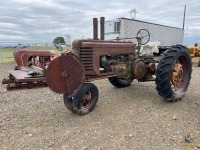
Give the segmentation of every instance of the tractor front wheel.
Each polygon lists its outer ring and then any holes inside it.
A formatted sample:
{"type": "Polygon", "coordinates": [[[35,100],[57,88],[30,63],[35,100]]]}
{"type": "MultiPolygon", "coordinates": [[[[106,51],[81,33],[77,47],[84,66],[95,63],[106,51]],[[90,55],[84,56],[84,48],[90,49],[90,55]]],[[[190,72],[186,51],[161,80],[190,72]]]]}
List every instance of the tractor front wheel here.
{"type": "Polygon", "coordinates": [[[78,93],[75,96],[73,100],[73,108],[74,112],[79,113],[77,114],[83,115],[88,113],[92,111],[96,105],[97,101],[98,101],[99,93],[97,88],[94,84],[90,83],[85,83],[78,93]]]}
{"type": "Polygon", "coordinates": [[[180,100],[187,90],[188,87],[190,82],[192,69],[192,64],[190,55],[186,47],[180,45],[176,45],[171,47],[171,48],[164,52],[157,67],[156,76],[156,82],[155,80],[157,90],[159,95],[163,97],[166,101],[175,101],[180,100]]]}

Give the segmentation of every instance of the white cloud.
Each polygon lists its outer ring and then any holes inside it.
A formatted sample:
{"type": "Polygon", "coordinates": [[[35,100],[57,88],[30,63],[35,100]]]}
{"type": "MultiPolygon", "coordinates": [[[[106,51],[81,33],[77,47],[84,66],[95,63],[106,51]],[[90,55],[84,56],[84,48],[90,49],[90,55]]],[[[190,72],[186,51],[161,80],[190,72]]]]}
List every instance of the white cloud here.
{"type": "Polygon", "coordinates": [[[114,19],[120,17],[130,17],[129,11],[135,8],[137,11],[137,19],[177,27],[182,27],[183,13],[184,5],[187,5],[186,21],[185,40],[186,43],[191,42],[193,43],[200,42],[200,27],[199,29],[200,21],[200,4],[198,0],[180,0],[176,1],[172,0],[151,1],[147,0],[111,0],[109,1],[95,0],[91,2],[91,0],[43,0],[8,0],[6,1],[2,1],[0,7],[0,42],[45,42],[50,43],[57,36],[68,34],[73,38],[79,38],[86,37],[91,38],[92,34],[92,17],[98,17],[105,16],[107,20],[114,19]]]}

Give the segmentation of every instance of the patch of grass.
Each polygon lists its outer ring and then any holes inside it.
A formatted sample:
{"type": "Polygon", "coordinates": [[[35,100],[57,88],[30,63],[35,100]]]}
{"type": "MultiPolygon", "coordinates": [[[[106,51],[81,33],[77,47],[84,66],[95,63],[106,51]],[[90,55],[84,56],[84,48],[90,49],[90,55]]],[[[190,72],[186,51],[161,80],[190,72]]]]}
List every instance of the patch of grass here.
{"type": "Polygon", "coordinates": [[[14,48],[0,48],[0,63],[3,63],[14,62],[13,54],[14,48]]]}

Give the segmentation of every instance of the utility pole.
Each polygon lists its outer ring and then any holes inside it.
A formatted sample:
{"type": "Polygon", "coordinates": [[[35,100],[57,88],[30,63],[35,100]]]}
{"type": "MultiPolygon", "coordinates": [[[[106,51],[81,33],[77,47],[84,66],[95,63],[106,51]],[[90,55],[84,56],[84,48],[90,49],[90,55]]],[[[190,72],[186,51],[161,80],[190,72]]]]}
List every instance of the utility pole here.
{"type": "Polygon", "coordinates": [[[130,12],[130,18],[132,19],[136,19],[136,13],[139,13],[135,10],[137,9],[132,9],[130,12]],[[133,16],[133,14],[134,14],[134,15],[133,16]]]}
{"type": "Polygon", "coordinates": [[[185,4],[184,11],[183,22],[183,26],[182,28],[184,31],[185,27],[185,20],[186,10],[186,6],[185,4]]]}

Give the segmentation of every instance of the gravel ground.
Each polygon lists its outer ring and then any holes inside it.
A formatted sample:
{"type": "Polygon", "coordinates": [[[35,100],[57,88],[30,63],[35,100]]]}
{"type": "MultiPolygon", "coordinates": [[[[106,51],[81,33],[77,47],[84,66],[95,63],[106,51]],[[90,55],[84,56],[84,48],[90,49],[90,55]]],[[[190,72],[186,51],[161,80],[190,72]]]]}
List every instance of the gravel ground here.
{"type": "MultiPolygon", "coordinates": [[[[7,92],[4,85],[0,85],[0,149],[13,149],[11,150],[22,149],[30,150],[35,149],[56,149],[82,149],[86,150],[101,149],[114,149],[159,150],[188,149],[192,148],[197,150],[200,145],[200,91],[200,70],[195,62],[193,65],[193,72],[190,86],[184,98],[180,101],[173,103],[164,102],[162,98],[157,94],[154,82],[143,83],[133,82],[131,86],[123,89],[114,88],[106,79],[93,82],[96,84],[100,92],[100,97],[96,108],[89,114],[82,116],[76,115],[71,112],[64,106],[62,96],[54,93],[47,88],[12,91],[7,92]],[[185,143],[184,138],[189,133],[194,142],[192,143],[185,143]]],[[[0,80],[8,76],[7,70],[14,68],[14,64],[0,64],[0,80]]]]}

